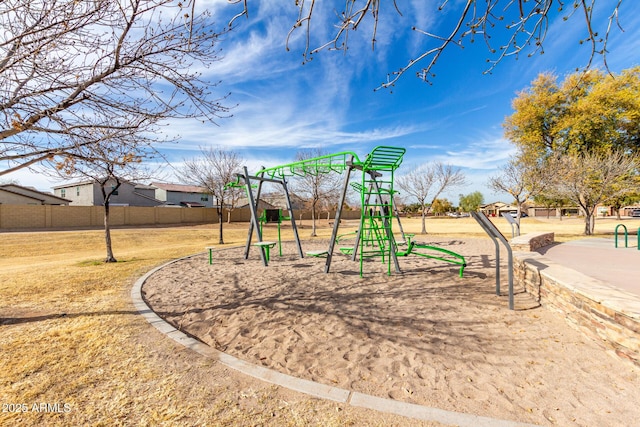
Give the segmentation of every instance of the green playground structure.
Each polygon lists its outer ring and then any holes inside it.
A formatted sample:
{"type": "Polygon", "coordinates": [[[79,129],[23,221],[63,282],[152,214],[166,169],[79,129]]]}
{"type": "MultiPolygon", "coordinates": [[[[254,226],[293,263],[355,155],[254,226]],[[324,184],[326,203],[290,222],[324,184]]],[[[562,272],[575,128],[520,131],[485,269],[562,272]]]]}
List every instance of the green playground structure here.
{"type": "Polygon", "coordinates": [[[459,271],[459,277],[463,277],[464,268],[466,267],[466,262],[463,256],[452,251],[446,249],[424,244],[421,244],[414,241],[408,243],[407,250],[397,252],[396,256],[403,256],[414,255],[439,260],[446,262],[455,264],[460,266],[459,271]],[[427,250],[436,253],[426,253],[414,251],[417,249],[427,250]]]}
{"type": "Polygon", "coordinates": [[[269,259],[269,249],[277,242],[264,242],[262,238],[262,225],[267,222],[278,222],[278,244],[280,244],[280,224],[283,219],[290,219],[299,257],[304,257],[292,210],[287,184],[287,177],[338,173],[345,174],[329,246],[326,251],[306,252],[310,256],[326,258],[324,272],[329,272],[336,244],[340,239],[338,233],[342,212],[351,178],[351,173],[355,170],[362,172],[360,182],[352,182],[351,186],[360,194],[361,212],[360,222],[353,246],[339,248],[341,252],[359,260],[360,273],[363,277],[364,261],[367,257],[379,256],[387,268],[387,274],[391,274],[392,263],[396,272],[401,272],[397,256],[415,255],[460,265],[459,273],[461,277],[466,264],[464,258],[460,255],[444,249],[417,243],[404,233],[394,202],[394,174],[402,162],[405,152],[404,148],[385,146],[378,146],[361,161],[354,152],[342,152],[299,161],[270,168],[263,168],[253,175],[249,174],[246,167],[229,186],[245,187],[251,212],[251,218],[244,255],[248,258],[254,231],[257,235],[257,242],[252,245],[259,248],[263,264],[267,267],[269,259]],[[281,185],[284,191],[289,216],[283,216],[281,211],[276,212],[263,211],[262,216],[258,215],[257,202],[260,198],[262,186],[266,182],[281,185]],[[402,238],[396,242],[392,226],[394,217],[396,218],[402,238]],[[398,251],[398,244],[407,244],[407,250],[398,251]],[[428,253],[422,253],[417,249],[432,251],[428,253]],[[259,182],[254,186],[253,181],[259,182]]]}
{"type": "MultiPolygon", "coordinates": [[[[282,256],[282,247],[281,230],[281,226],[282,220],[286,220],[291,219],[282,215],[282,209],[264,209],[262,213],[259,218],[260,228],[260,236],[262,236],[263,226],[269,223],[277,223],[277,233],[278,239],[277,243],[279,250],[279,256],[282,256]]],[[[265,246],[267,258],[268,262],[268,252],[269,246],[265,246]]]]}

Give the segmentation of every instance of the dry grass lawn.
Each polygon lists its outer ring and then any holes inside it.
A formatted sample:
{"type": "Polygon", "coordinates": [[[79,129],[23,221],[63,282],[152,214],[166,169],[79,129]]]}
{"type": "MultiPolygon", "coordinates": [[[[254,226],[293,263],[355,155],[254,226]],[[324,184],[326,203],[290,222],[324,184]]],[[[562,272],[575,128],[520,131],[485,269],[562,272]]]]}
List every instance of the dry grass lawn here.
{"type": "MultiPolygon", "coordinates": [[[[0,425],[295,425],[407,425],[406,419],[319,400],[275,387],[247,377],[180,347],[159,333],[135,312],[128,296],[133,282],[153,267],[172,259],[199,252],[218,242],[217,225],[113,230],[114,252],[119,263],[107,264],[100,262],[105,254],[102,230],[0,233],[0,350],[0,383],[0,425]]],[[[525,218],[522,227],[523,233],[535,231],[556,231],[557,241],[580,237],[584,226],[581,219],[539,220],[525,218]]],[[[427,220],[428,233],[479,237],[484,233],[472,219],[445,219],[427,220]]],[[[233,224],[224,228],[227,246],[244,244],[248,224],[233,224]]],[[[611,235],[619,220],[600,219],[595,228],[599,234],[611,235]]],[[[418,232],[421,226],[418,219],[404,219],[405,232],[418,232]]],[[[624,220],[631,233],[640,225],[640,220],[624,220]]],[[[320,236],[329,237],[331,232],[325,221],[321,221],[320,236]]],[[[511,236],[511,228],[500,218],[498,223],[506,236],[511,236]]],[[[309,222],[300,229],[301,238],[309,238],[309,222]]],[[[265,238],[275,238],[275,227],[268,226],[265,238]]],[[[355,222],[341,227],[341,232],[355,229],[355,222]]],[[[291,239],[289,228],[285,227],[283,238],[291,239]]],[[[434,425],[414,421],[411,425],[434,425]]]]}

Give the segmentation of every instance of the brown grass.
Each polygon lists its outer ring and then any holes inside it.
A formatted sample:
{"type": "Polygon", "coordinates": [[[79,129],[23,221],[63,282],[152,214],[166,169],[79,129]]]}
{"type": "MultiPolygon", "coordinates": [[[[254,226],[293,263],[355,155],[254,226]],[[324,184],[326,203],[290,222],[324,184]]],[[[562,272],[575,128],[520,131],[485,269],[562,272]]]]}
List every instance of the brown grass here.
{"type": "MultiPolygon", "coordinates": [[[[314,399],[253,380],[181,348],[160,334],[135,312],[129,298],[131,284],[149,269],[168,260],[203,251],[204,247],[217,244],[217,225],[193,227],[113,230],[114,252],[119,263],[107,264],[100,262],[105,255],[102,231],[78,231],[6,233],[0,235],[0,349],[0,402],[3,406],[0,418],[1,425],[262,425],[407,425],[405,419],[314,399]],[[27,408],[25,414],[14,410],[27,408]]],[[[523,220],[522,231],[555,231],[560,240],[579,237],[583,227],[582,220],[536,220],[528,218],[523,220]]],[[[472,219],[428,219],[427,229],[430,233],[476,237],[484,234],[472,219]]],[[[233,224],[224,228],[227,246],[245,244],[247,224],[233,224]]],[[[619,220],[599,220],[595,231],[610,236],[619,220]]],[[[404,219],[403,225],[408,233],[420,231],[419,219],[404,219]]],[[[267,225],[264,239],[276,238],[275,225],[267,225]]],[[[330,237],[328,225],[322,220],[318,237],[330,237]]],[[[640,225],[640,220],[624,220],[631,233],[640,225]]],[[[510,237],[511,231],[506,221],[497,221],[504,234],[510,237]]],[[[354,230],[357,222],[345,222],[340,232],[354,230]]],[[[304,224],[299,233],[304,240],[309,237],[309,224],[304,224]]],[[[291,239],[290,227],[283,226],[283,239],[291,239]]],[[[413,423],[417,425],[434,425],[429,423],[413,423]]]]}

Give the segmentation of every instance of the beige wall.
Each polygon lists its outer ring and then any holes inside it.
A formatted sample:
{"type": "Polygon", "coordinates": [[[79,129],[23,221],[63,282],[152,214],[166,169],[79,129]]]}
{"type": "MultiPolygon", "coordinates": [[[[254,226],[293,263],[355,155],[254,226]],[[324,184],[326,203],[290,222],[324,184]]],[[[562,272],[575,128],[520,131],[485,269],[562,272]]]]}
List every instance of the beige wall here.
{"type": "MultiPolygon", "coordinates": [[[[102,206],[66,206],[0,205],[0,230],[25,229],[53,229],[102,227],[104,222],[104,211],[102,206]]],[[[217,215],[214,208],[199,208],[195,209],[183,208],[135,207],[112,206],[110,210],[110,224],[115,227],[120,226],[211,223],[217,221],[217,215]]]]}
{"type": "MultiPolygon", "coordinates": [[[[0,230],[87,228],[99,228],[103,226],[104,216],[103,206],[63,206],[41,205],[0,205],[0,230]]],[[[218,217],[215,208],[184,208],[113,206],[110,209],[110,224],[115,227],[122,226],[218,223],[218,217]]],[[[234,209],[231,216],[232,222],[250,222],[251,214],[249,208],[234,209]]],[[[360,215],[359,211],[343,211],[343,219],[357,219],[360,215]]],[[[310,220],[311,216],[309,212],[295,212],[295,220],[310,220]]],[[[328,214],[322,213],[319,218],[326,220],[328,214]]],[[[336,214],[332,213],[332,220],[336,214]]],[[[226,220],[226,211],[223,220],[226,220]]]]}

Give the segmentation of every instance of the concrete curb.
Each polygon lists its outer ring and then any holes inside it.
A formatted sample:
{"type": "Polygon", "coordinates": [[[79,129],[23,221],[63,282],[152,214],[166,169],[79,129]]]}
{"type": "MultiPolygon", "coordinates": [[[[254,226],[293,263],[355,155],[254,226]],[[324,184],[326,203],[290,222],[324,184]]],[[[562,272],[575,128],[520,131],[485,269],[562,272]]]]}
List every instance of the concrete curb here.
{"type": "Polygon", "coordinates": [[[168,265],[193,256],[192,255],[168,262],[149,271],[135,282],[131,290],[131,299],[136,309],[150,324],[176,342],[202,355],[213,359],[235,370],[266,382],[322,399],[343,403],[351,406],[369,409],[403,416],[419,420],[436,422],[463,427],[532,427],[536,425],[491,418],[418,405],[382,398],[318,383],[313,381],[301,379],[253,364],[219,351],[183,333],[158,316],[145,302],[142,297],[142,286],[151,275],[168,265]]]}

